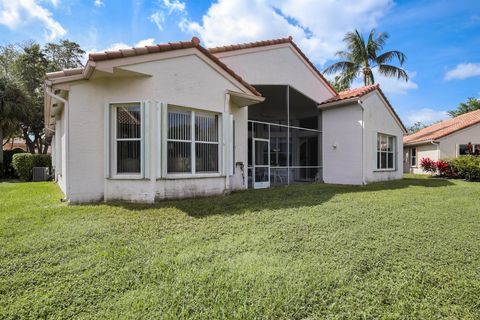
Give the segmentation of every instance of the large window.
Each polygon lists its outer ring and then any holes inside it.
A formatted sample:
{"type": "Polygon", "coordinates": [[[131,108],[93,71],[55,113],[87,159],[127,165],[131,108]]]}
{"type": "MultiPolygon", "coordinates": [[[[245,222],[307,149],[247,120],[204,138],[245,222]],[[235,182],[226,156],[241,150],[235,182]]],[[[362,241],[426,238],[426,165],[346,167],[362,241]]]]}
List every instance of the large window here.
{"type": "Polygon", "coordinates": [[[142,114],[140,104],[119,104],[117,105],[113,105],[114,125],[114,159],[113,163],[116,175],[140,175],[141,171],[142,151],[142,114]]]}
{"type": "Polygon", "coordinates": [[[410,149],[410,164],[412,167],[416,167],[417,165],[417,148],[414,147],[410,149]]]}
{"type": "Polygon", "coordinates": [[[217,114],[187,110],[169,106],[167,123],[168,127],[167,138],[167,173],[171,174],[180,173],[187,173],[191,174],[204,173],[219,173],[219,118],[217,114]]]}
{"type": "Polygon", "coordinates": [[[377,169],[382,170],[395,170],[395,156],[396,152],[395,148],[396,142],[396,138],[397,137],[379,133],[377,135],[377,169]]]}
{"type": "Polygon", "coordinates": [[[460,144],[459,147],[458,154],[461,155],[480,155],[480,144],[475,144],[470,143],[466,144],[460,144]]]}

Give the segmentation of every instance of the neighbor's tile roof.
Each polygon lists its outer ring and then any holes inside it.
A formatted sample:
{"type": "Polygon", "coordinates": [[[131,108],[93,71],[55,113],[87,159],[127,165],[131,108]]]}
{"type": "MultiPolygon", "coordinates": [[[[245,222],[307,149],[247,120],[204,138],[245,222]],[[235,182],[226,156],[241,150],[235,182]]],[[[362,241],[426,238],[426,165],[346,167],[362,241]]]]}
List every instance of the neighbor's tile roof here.
{"type": "MultiPolygon", "coordinates": [[[[261,94],[251,85],[245,81],[231,69],[206,49],[200,45],[200,41],[197,37],[193,37],[190,41],[172,42],[165,44],[160,44],[148,46],[117,50],[94,53],[89,53],[89,61],[93,61],[95,62],[113,59],[144,55],[149,54],[176,50],[180,49],[195,48],[200,51],[210,59],[252,92],[257,96],[261,96],[261,94]]],[[[80,74],[83,72],[83,68],[78,69],[64,70],[47,74],[47,79],[51,79],[74,74],[80,74]]]]}
{"type": "Polygon", "coordinates": [[[325,83],[334,93],[337,93],[335,89],[331,85],[328,80],[327,81],[323,75],[307,57],[294,42],[292,37],[290,36],[286,38],[273,39],[269,40],[246,43],[223,46],[208,48],[209,51],[214,54],[236,50],[247,49],[274,45],[288,43],[292,45],[295,49],[309,65],[325,83]]]}
{"type": "Polygon", "coordinates": [[[458,131],[469,127],[476,124],[480,123],[480,110],[476,110],[471,112],[463,114],[454,118],[449,119],[432,125],[421,130],[413,134],[404,137],[404,144],[410,144],[433,141],[451,134],[458,131]]]}

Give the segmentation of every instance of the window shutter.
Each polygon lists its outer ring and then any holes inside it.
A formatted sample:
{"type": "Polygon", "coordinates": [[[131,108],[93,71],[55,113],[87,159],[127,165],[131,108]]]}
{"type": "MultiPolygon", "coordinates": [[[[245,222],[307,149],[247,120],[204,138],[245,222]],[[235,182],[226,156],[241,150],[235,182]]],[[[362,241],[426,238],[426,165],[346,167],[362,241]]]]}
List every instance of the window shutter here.
{"type": "Polygon", "coordinates": [[[224,112],[221,117],[222,121],[221,134],[221,140],[222,144],[221,145],[222,150],[221,155],[221,175],[224,176],[228,175],[228,159],[230,155],[229,150],[230,141],[229,140],[229,132],[230,134],[229,126],[230,128],[229,114],[225,112],[224,112]]]}
{"type": "Polygon", "coordinates": [[[110,105],[108,103],[104,105],[104,177],[108,179],[109,178],[111,177],[110,162],[111,162],[110,155],[111,141],[110,124],[111,122],[110,117],[111,113],[110,109],[110,105]]]}
{"type": "Polygon", "coordinates": [[[233,115],[229,114],[231,115],[228,115],[229,127],[229,149],[228,147],[229,154],[228,161],[227,165],[228,175],[231,176],[234,174],[234,162],[233,164],[234,158],[234,139],[235,135],[234,134],[233,115]]]}
{"type": "Polygon", "coordinates": [[[142,107],[142,115],[143,113],[142,122],[143,129],[142,136],[143,158],[143,178],[149,179],[150,177],[150,120],[150,107],[151,101],[145,101],[141,103],[142,107]]]}
{"type": "Polygon", "coordinates": [[[161,103],[160,106],[161,111],[160,114],[161,119],[160,124],[160,136],[161,142],[160,146],[161,150],[161,156],[160,158],[161,162],[160,164],[161,168],[160,173],[162,178],[165,178],[167,174],[167,144],[166,142],[168,130],[168,104],[166,103],[161,103]]]}
{"type": "Polygon", "coordinates": [[[156,169],[155,178],[158,179],[162,177],[162,154],[163,156],[162,147],[163,143],[162,138],[162,132],[161,128],[163,127],[162,124],[162,104],[158,102],[155,102],[155,110],[156,114],[155,121],[155,129],[156,143],[155,141],[157,153],[156,156],[156,169]]]}

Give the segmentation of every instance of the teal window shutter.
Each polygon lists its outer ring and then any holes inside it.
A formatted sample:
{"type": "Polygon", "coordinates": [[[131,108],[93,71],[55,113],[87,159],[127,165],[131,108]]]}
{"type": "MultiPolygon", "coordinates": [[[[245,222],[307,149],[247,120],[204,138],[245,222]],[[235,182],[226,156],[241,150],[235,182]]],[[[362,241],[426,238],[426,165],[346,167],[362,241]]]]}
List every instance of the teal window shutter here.
{"type": "Polygon", "coordinates": [[[111,160],[110,157],[111,141],[110,124],[111,122],[110,117],[111,113],[110,109],[110,105],[107,103],[104,107],[104,177],[108,179],[109,178],[111,177],[111,173],[110,164],[111,160]]]}

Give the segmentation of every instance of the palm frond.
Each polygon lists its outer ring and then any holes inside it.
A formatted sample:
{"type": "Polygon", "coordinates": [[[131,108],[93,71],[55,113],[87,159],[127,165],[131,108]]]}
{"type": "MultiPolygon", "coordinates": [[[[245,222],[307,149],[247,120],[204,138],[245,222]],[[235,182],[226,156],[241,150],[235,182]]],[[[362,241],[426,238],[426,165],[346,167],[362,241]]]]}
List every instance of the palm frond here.
{"type": "Polygon", "coordinates": [[[355,64],[353,62],[347,61],[339,61],[326,68],[323,72],[327,74],[344,73],[354,68],[355,64]]]}
{"type": "Polygon", "coordinates": [[[408,82],[409,77],[407,73],[404,69],[395,66],[384,64],[378,66],[378,70],[380,74],[390,77],[395,77],[398,79],[403,79],[408,82]]]}
{"type": "Polygon", "coordinates": [[[350,61],[357,63],[362,63],[367,56],[365,45],[365,41],[362,35],[356,30],[353,32],[349,32],[344,36],[344,41],[347,45],[347,50],[350,54],[350,61]]]}
{"type": "Polygon", "coordinates": [[[335,57],[336,56],[345,60],[350,60],[351,56],[350,58],[350,53],[347,51],[338,51],[335,53],[335,57]]]}
{"type": "Polygon", "coordinates": [[[381,54],[381,55],[376,58],[376,63],[380,65],[380,64],[384,64],[388,63],[394,59],[396,58],[399,62],[399,63],[401,67],[406,60],[406,55],[400,51],[392,50],[393,51],[388,51],[381,54]]]}

